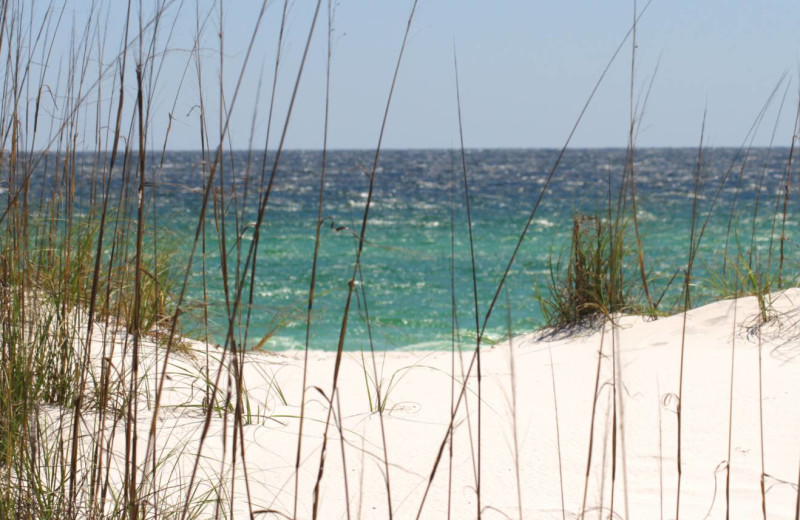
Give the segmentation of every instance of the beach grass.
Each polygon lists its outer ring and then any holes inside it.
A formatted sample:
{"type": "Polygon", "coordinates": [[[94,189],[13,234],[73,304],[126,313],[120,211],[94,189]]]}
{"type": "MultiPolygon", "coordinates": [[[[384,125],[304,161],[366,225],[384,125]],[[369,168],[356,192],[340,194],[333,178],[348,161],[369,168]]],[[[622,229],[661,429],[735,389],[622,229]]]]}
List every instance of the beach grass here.
{"type": "MultiPolygon", "coordinates": [[[[65,15],[66,2],[43,7],[21,2],[0,2],[0,48],[7,57],[0,114],[0,181],[4,187],[0,243],[0,518],[327,518],[331,494],[343,496],[343,518],[426,516],[429,502],[447,503],[431,512],[457,519],[461,499],[477,519],[497,514],[490,456],[499,446],[492,429],[500,414],[510,425],[512,505],[501,516],[527,518],[525,429],[554,431],[559,472],[533,480],[552,483],[561,506],[551,517],[628,516],[626,454],[628,408],[626,351],[617,326],[623,315],[642,315],[653,321],[677,314],[683,324],[671,332],[681,339],[676,399],[675,518],[681,517],[683,434],[691,425],[683,415],[688,319],[696,292],[713,293],[718,300],[755,296],[758,312],[749,329],[758,337],[758,388],[762,511],[766,519],[767,479],[760,328],[785,318],[776,292],[798,285],[797,263],[786,227],[793,211],[794,135],[780,186],[767,186],[764,164],[751,213],[744,218],[737,207],[753,138],[773,102],[782,114],[789,83],[778,82],[723,179],[705,179],[705,137],[701,128],[685,262],[668,280],[656,276],[639,220],[642,201],[637,198],[636,138],[647,102],[636,103],[636,27],[647,8],[634,8],[631,28],[609,58],[529,209],[488,305],[481,307],[472,210],[471,173],[466,157],[457,61],[454,54],[455,99],[460,141],[449,188],[450,244],[452,343],[444,370],[421,354],[397,368],[374,342],[364,267],[371,208],[381,182],[381,152],[406,46],[416,22],[416,0],[410,7],[387,91],[363,208],[353,232],[352,269],[343,280],[341,326],[335,352],[327,358],[312,349],[312,329],[324,216],[335,6],[318,0],[305,34],[302,58],[293,70],[281,63],[290,2],[273,13],[265,1],[254,9],[249,47],[235,71],[226,62],[224,30],[211,37],[210,18],[225,26],[222,1],[208,8],[156,1],[154,10],[131,0],[121,27],[105,27],[106,3],[80,21],[65,15]],[[552,349],[548,350],[546,411],[539,410],[523,425],[522,353],[510,316],[514,288],[507,281],[544,198],[548,197],[576,129],[608,71],[628,44],[631,50],[630,123],[625,163],[608,193],[604,212],[572,215],[567,249],[552,252],[549,273],[535,281],[549,337],[600,330],[599,352],[593,352],[590,394],[580,404],[589,427],[587,444],[576,444],[560,422],[572,405],[552,349]],[[326,93],[321,163],[308,205],[315,204],[313,255],[308,260],[308,298],[303,301],[305,344],[298,363],[256,354],[287,320],[277,315],[269,331],[250,325],[268,212],[308,54],[326,32],[326,93]],[[173,114],[154,102],[169,57],[182,56],[183,76],[173,98],[197,97],[199,201],[190,248],[176,248],[170,223],[158,221],[159,191],[173,114]],[[392,437],[393,414],[414,407],[401,398],[400,380],[425,371],[444,377],[447,398],[416,471],[423,474],[412,493],[397,494],[409,472],[404,458],[418,439],[392,437]],[[268,108],[236,106],[268,15],[280,17],[268,108]],[[251,492],[266,470],[249,464],[248,452],[270,444],[268,426],[292,424],[290,448],[275,465],[291,500],[268,500],[251,492]],[[503,378],[481,364],[490,350],[486,326],[505,302],[508,315],[503,378]],[[369,342],[358,355],[360,400],[341,388],[351,376],[345,342],[350,322],[359,319],[365,326],[369,342]],[[254,110],[245,173],[233,160],[228,127],[236,110],[254,110]],[[209,291],[222,295],[225,318],[219,346],[210,343],[209,291]],[[728,215],[724,252],[701,248],[709,220],[728,215]],[[470,283],[458,287],[454,276],[457,233],[469,244],[470,283]],[[188,15],[194,20],[193,47],[177,50],[172,42],[174,27],[188,15]],[[353,496],[366,479],[379,480],[380,498],[353,496]],[[201,278],[204,300],[199,306],[186,297],[191,278],[201,278]],[[500,413],[488,403],[499,378],[508,409],[500,413]],[[353,416],[378,423],[373,436],[357,436],[353,416]],[[267,112],[263,146],[256,143],[256,112],[267,112]],[[285,106],[276,107],[278,79],[292,85],[285,106]],[[566,475],[576,457],[582,460],[577,480],[566,475]],[[757,223],[770,221],[771,235],[764,241],[757,223]],[[718,203],[721,191],[734,191],[731,204],[718,203]],[[458,309],[461,294],[470,295],[470,309],[458,309]],[[324,376],[312,358],[325,357],[324,376]],[[592,470],[600,464],[600,484],[592,470]]],[[[729,369],[727,451],[732,460],[738,350],[732,346],[729,369]]],[[[730,508],[731,463],[726,464],[726,509],[730,508]]],[[[659,393],[659,415],[670,400],[659,393]]]]}

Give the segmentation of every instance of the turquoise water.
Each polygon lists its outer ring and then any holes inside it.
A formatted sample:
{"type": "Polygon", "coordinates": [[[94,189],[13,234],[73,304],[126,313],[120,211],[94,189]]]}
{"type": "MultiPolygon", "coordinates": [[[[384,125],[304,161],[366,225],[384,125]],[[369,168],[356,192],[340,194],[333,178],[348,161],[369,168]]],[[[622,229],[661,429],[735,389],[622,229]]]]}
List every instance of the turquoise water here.
{"type": "MultiPolygon", "coordinates": [[[[469,240],[459,156],[448,150],[410,151],[388,150],[381,155],[362,259],[363,290],[352,307],[346,349],[368,348],[364,295],[375,348],[443,348],[451,344],[451,235],[454,239],[453,273],[459,326],[466,342],[474,336],[475,322],[469,240]]],[[[292,151],[284,152],[267,207],[258,252],[248,344],[252,345],[269,334],[265,349],[301,348],[304,343],[307,305],[319,191],[321,151],[292,151]]],[[[626,163],[624,150],[568,150],[543,199],[508,279],[509,298],[502,295],[487,328],[487,339],[498,339],[508,334],[508,319],[515,334],[531,330],[544,324],[536,292],[546,292],[551,269],[566,252],[574,214],[604,215],[618,204],[617,195],[626,163]]],[[[781,220],[775,221],[789,149],[751,150],[746,160],[733,149],[705,150],[697,214],[704,220],[721,185],[696,263],[697,284],[694,304],[721,295],[720,283],[708,272],[719,271],[729,235],[728,257],[749,250],[753,237],[761,263],[776,266],[781,220]],[[760,207],[753,236],[753,217],[757,199],[760,207]],[[731,214],[737,235],[727,233],[731,214]]],[[[555,150],[470,150],[466,152],[476,257],[478,304],[481,322],[524,226],[559,153],[555,150]]],[[[655,298],[663,294],[661,309],[670,309],[680,298],[680,283],[667,283],[686,266],[697,163],[696,149],[646,149],[636,151],[636,180],[640,228],[655,298]]],[[[372,151],[329,151],[317,285],[310,344],[314,348],[335,350],[355,258],[356,244],[367,196],[372,151]]],[[[195,307],[188,319],[200,323],[203,315],[197,306],[205,300],[209,311],[211,339],[223,343],[226,324],[225,292],[220,270],[221,250],[217,235],[225,205],[227,259],[233,291],[237,257],[237,234],[245,254],[253,239],[253,227],[236,230],[233,213],[243,211],[247,224],[256,221],[256,189],[261,177],[260,154],[234,153],[226,157],[216,194],[218,205],[209,204],[205,243],[206,290],[204,299],[202,257],[195,259],[187,298],[195,307]],[[249,194],[244,200],[244,183],[249,175],[249,194]]],[[[150,159],[148,197],[155,193],[153,208],[161,243],[176,246],[184,263],[192,243],[202,200],[203,173],[200,153],[170,152],[159,171],[155,157],[150,159]]],[[[792,199],[787,220],[787,274],[797,273],[797,209],[792,199]]],[[[626,233],[633,240],[632,221],[626,233]]],[[[132,204],[130,193],[122,201],[132,204]]]]}

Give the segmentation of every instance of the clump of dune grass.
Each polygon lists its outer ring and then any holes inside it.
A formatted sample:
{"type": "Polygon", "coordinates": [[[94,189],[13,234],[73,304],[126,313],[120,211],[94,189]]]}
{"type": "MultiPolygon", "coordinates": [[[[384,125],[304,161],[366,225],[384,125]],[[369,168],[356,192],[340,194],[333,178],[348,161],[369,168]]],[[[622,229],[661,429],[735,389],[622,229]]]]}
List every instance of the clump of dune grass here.
{"type": "MultiPolygon", "coordinates": [[[[88,310],[94,291],[96,300],[93,314],[96,319],[103,320],[108,317],[121,327],[131,327],[135,313],[133,288],[135,284],[130,250],[136,245],[125,241],[126,237],[122,234],[114,243],[115,252],[101,255],[99,261],[105,267],[94,280],[93,274],[98,244],[97,237],[100,224],[96,218],[85,217],[73,219],[73,240],[67,241],[58,236],[47,245],[50,255],[32,255],[25,267],[34,273],[29,282],[40,294],[69,301],[72,306],[88,310]]],[[[153,247],[152,239],[143,242],[140,287],[141,294],[139,305],[140,327],[144,334],[156,334],[168,328],[170,319],[175,309],[174,297],[178,280],[178,266],[184,261],[177,249],[169,245],[169,230],[160,230],[162,244],[157,248],[153,247]]]]}
{"type": "Polygon", "coordinates": [[[565,267],[560,260],[555,265],[551,262],[550,275],[545,296],[540,295],[539,301],[548,326],[557,327],[590,322],[598,318],[630,310],[636,306],[631,282],[626,280],[625,269],[628,253],[623,240],[625,226],[600,217],[579,214],[574,216],[569,249],[565,267]]]}

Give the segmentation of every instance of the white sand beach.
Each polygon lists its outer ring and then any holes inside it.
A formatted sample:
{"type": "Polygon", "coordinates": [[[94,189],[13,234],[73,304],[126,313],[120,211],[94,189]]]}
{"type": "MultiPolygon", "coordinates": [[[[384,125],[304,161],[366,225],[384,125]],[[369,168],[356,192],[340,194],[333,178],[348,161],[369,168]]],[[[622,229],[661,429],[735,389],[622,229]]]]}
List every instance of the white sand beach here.
{"type": "MultiPolygon", "coordinates": [[[[626,316],[600,330],[553,334],[533,333],[481,350],[481,428],[478,436],[477,369],[468,378],[466,396],[455,416],[452,445],[447,442],[420,518],[477,518],[476,477],[479,439],[482,518],[676,518],[677,460],[677,414],[684,315],[655,320],[626,316]],[[593,441],[585,513],[583,507],[590,437],[593,441]],[[595,419],[591,424],[597,384],[595,419]]],[[[769,296],[771,321],[759,327],[756,297],[719,301],[686,314],[682,420],[680,518],[725,518],[728,503],[731,518],[762,518],[761,475],[764,470],[767,518],[794,518],[800,445],[800,290],[792,289],[769,296]],[[729,502],[725,502],[729,468],[729,502]]],[[[303,353],[250,353],[245,355],[244,380],[251,419],[242,428],[248,486],[240,456],[232,473],[233,414],[214,412],[202,452],[191,509],[200,519],[214,514],[216,494],[204,494],[219,485],[222,515],[229,514],[232,499],[235,518],[248,518],[248,490],[256,518],[293,518],[295,467],[303,377],[303,353]]],[[[474,351],[468,350],[454,356],[449,352],[389,352],[374,357],[385,403],[383,415],[393,518],[417,518],[437,453],[448,431],[453,391],[458,395],[474,351]]],[[[369,353],[345,352],[342,362],[334,419],[331,424],[319,503],[319,518],[389,518],[380,414],[375,411],[375,378],[369,353]]],[[[159,463],[149,507],[162,513],[182,507],[203,428],[205,355],[174,355],[170,361],[157,428],[155,450],[159,463]]],[[[311,518],[328,403],[320,391],[330,395],[335,352],[309,352],[297,518],[311,518]]],[[[163,348],[145,347],[138,411],[139,457],[143,462],[163,348]]],[[[124,462],[124,420],[106,420],[105,436],[116,435],[113,460],[122,483],[124,462]]],[[[112,361],[118,370],[129,369],[118,344],[112,361]]],[[[220,379],[220,400],[224,400],[229,385],[227,369],[220,379]]],[[[96,416],[87,412],[82,425],[90,431],[96,416]]],[[[100,352],[102,332],[97,330],[92,352],[100,352]]],[[[212,380],[220,367],[211,363],[212,380]]],[[[50,409],[53,420],[63,411],[50,409]]],[[[211,348],[217,361],[222,351],[211,348]]]]}

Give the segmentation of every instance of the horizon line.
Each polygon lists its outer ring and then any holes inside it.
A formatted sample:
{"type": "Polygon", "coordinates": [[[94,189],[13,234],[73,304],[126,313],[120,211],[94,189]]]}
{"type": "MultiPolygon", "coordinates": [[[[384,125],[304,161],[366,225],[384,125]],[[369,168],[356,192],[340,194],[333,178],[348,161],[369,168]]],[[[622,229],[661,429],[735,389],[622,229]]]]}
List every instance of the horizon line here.
{"type": "MultiPolygon", "coordinates": [[[[551,146],[534,146],[526,147],[504,146],[475,146],[463,148],[467,151],[551,151],[560,152],[562,148],[551,146]]],[[[414,151],[427,151],[444,152],[460,150],[460,147],[381,147],[381,152],[414,151]]],[[[566,151],[574,150],[616,151],[628,151],[626,146],[576,146],[574,147],[567,147],[566,151]]],[[[638,146],[633,150],[697,150],[698,146],[679,146],[666,145],[662,146],[638,146]]],[[[145,153],[150,154],[173,153],[202,153],[202,149],[179,148],[177,149],[148,149],[145,153]]],[[[375,147],[338,147],[336,148],[328,148],[326,152],[375,152],[375,147]]],[[[753,145],[746,148],[760,150],[790,150],[790,145],[753,145]]],[[[224,153],[242,153],[263,152],[265,148],[227,148],[224,153]]],[[[282,149],[282,152],[323,152],[322,148],[291,147],[282,149]]],[[[723,149],[736,150],[741,149],[742,145],[704,145],[702,149],[723,149]]],[[[97,153],[97,150],[75,150],[79,154],[97,153]]],[[[49,153],[56,153],[48,150],[33,151],[34,154],[49,153]]],[[[137,155],[139,150],[129,150],[130,155],[137,155]]],[[[267,152],[277,152],[276,148],[269,148],[267,152]]],[[[104,151],[110,153],[110,149],[104,151]]]]}

